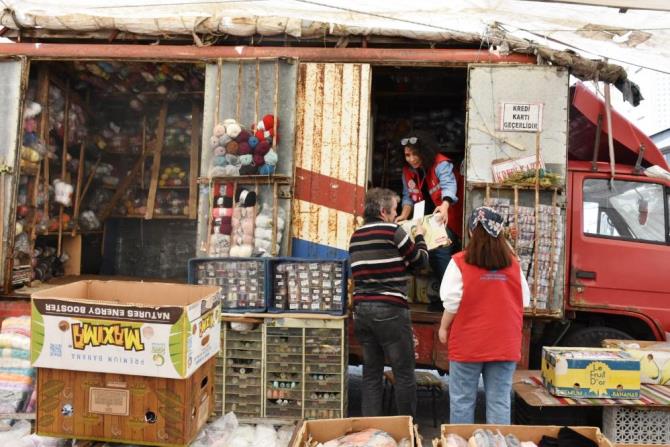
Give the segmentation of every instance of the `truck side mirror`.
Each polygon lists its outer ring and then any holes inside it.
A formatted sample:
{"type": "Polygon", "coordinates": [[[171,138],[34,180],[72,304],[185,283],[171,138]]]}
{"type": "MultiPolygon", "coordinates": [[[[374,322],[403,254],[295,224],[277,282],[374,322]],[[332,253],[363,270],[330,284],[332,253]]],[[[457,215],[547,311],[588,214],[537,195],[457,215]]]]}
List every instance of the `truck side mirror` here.
{"type": "Polygon", "coordinates": [[[648,201],[641,197],[638,201],[638,221],[640,225],[645,225],[647,221],[648,217],[648,201]]]}

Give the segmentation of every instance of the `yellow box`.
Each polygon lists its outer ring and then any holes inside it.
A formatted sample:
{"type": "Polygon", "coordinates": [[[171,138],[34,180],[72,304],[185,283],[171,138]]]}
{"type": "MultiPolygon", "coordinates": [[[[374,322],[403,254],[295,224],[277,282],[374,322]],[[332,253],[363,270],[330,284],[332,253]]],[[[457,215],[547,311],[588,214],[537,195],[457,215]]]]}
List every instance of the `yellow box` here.
{"type": "Polygon", "coordinates": [[[608,340],[603,340],[603,347],[608,348],[618,348],[624,350],[640,361],[641,383],[670,385],[670,343],[665,342],[630,340],[608,340]]]}
{"type": "Polygon", "coordinates": [[[543,381],[549,392],[555,395],[582,398],[604,398],[637,399],[640,394],[640,362],[624,351],[619,349],[585,348],[543,347],[542,366],[542,375],[543,381]]]}

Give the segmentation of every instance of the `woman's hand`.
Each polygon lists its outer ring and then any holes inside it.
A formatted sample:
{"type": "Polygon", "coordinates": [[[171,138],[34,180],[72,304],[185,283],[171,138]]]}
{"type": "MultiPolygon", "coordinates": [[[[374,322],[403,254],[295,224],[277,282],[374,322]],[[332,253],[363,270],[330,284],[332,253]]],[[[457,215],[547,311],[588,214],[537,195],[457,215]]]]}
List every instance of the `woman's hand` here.
{"type": "Polygon", "coordinates": [[[438,332],[439,341],[443,344],[447,344],[448,334],[447,327],[445,327],[441,325],[438,332]]]}
{"type": "Polygon", "coordinates": [[[449,202],[445,200],[437,207],[435,211],[439,213],[439,220],[446,226],[448,222],[448,216],[449,202]]]}
{"type": "Polygon", "coordinates": [[[404,221],[408,219],[412,211],[413,207],[409,205],[403,205],[402,208],[401,213],[396,217],[395,222],[400,222],[404,221]]]}

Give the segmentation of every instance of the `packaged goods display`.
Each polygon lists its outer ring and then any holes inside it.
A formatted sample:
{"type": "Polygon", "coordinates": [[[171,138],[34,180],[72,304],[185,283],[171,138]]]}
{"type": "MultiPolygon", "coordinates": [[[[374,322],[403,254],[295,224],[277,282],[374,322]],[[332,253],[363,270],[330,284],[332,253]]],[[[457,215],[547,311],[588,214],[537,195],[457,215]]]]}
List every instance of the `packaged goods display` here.
{"type": "Polygon", "coordinates": [[[189,282],[202,285],[216,285],[221,287],[222,308],[229,311],[242,310],[248,310],[265,311],[266,306],[265,299],[265,288],[266,268],[265,261],[261,259],[233,258],[215,258],[205,259],[193,259],[189,261],[189,282]]]}
{"type": "Polygon", "coordinates": [[[321,312],[336,314],[343,314],[346,310],[346,270],[344,261],[284,261],[280,259],[270,263],[270,270],[272,277],[272,290],[269,307],[269,311],[288,311],[321,312]]]}
{"type": "Polygon", "coordinates": [[[304,373],[303,368],[303,328],[268,327],[266,335],[266,391],[265,414],[270,417],[285,417],[300,418],[302,414],[304,373]]]}
{"type": "Polygon", "coordinates": [[[560,207],[542,204],[538,205],[537,213],[535,207],[523,206],[515,206],[509,198],[491,198],[486,201],[486,205],[490,206],[503,216],[506,228],[515,228],[516,236],[512,241],[522,270],[526,276],[531,293],[531,298],[537,309],[547,309],[549,300],[553,292],[559,269],[564,236],[564,230],[560,207]]]}
{"type": "Polygon", "coordinates": [[[341,331],[337,329],[305,329],[305,361],[306,365],[305,384],[305,418],[315,419],[326,419],[343,417],[341,406],[345,391],[342,387],[342,366],[343,351],[341,335],[341,331]]]}

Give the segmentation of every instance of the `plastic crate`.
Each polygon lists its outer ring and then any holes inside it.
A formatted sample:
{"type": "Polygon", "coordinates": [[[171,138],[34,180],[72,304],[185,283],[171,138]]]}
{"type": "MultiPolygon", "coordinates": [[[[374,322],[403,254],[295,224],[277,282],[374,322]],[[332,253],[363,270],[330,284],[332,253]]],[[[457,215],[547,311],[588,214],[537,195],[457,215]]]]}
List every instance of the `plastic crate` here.
{"type": "Polygon", "coordinates": [[[195,284],[217,285],[221,287],[222,309],[227,312],[266,312],[267,275],[267,258],[232,258],[198,258],[190,259],[188,263],[188,283],[195,284]]]}
{"type": "Polygon", "coordinates": [[[333,260],[290,258],[274,258],[269,260],[268,267],[269,284],[267,308],[269,312],[284,312],[321,313],[335,315],[345,315],[347,308],[347,282],[348,268],[346,260],[333,260]]]}
{"type": "Polygon", "coordinates": [[[632,444],[666,445],[670,445],[670,409],[658,409],[642,407],[609,407],[603,407],[603,432],[608,439],[619,445],[632,444]]]}

